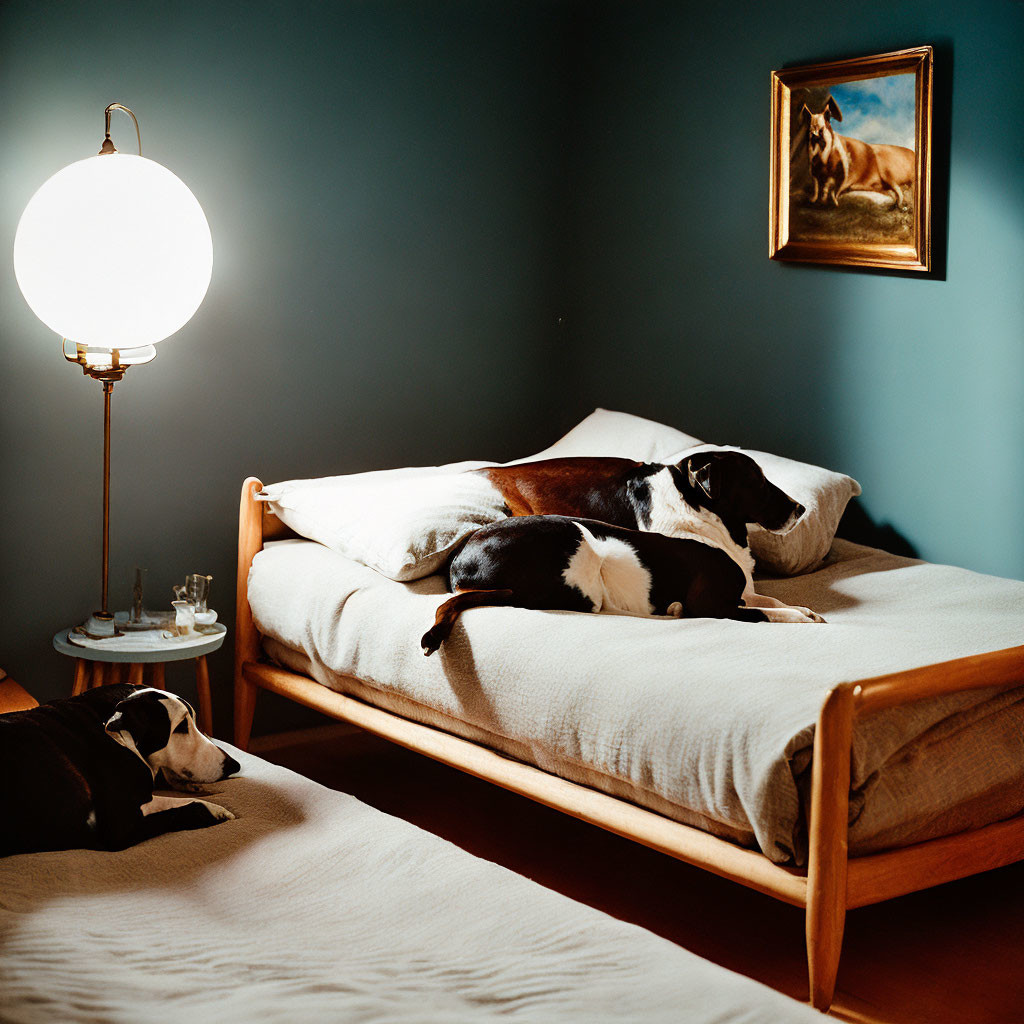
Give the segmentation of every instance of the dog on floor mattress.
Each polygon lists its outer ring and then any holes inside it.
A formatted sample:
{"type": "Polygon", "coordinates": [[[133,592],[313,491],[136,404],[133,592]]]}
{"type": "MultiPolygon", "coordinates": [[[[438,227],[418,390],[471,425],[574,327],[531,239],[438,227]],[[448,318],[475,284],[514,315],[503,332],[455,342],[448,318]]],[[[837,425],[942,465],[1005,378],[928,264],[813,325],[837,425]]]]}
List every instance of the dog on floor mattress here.
{"type": "Polygon", "coordinates": [[[434,625],[422,638],[424,653],[430,655],[447,639],[460,613],[471,607],[498,605],[645,615],[729,618],[743,621],[824,622],[815,612],[755,593],[746,524],[754,523],[779,534],[789,531],[805,509],[766,478],[757,463],[745,453],[729,450],[697,452],[674,465],[649,464],[614,458],[567,458],[480,470],[503,495],[512,517],[489,525],[473,533],[448,564],[449,588],[455,595],[438,608],[434,625]]]}
{"type": "Polygon", "coordinates": [[[219,781],[239,771],[240,764],[199,731],[193,709],[185,700],[163,690],[120,684],[94,688],[76,697],[50,702],[28,710],[0,715],[0,856],[49,850],[76,849],[120,850],[167,832],[202,828],[234,818],[228,810],[201,799],[153,795],[159,775],[172,788],[189,792],[200,791],[201,784],[219,781]]]}

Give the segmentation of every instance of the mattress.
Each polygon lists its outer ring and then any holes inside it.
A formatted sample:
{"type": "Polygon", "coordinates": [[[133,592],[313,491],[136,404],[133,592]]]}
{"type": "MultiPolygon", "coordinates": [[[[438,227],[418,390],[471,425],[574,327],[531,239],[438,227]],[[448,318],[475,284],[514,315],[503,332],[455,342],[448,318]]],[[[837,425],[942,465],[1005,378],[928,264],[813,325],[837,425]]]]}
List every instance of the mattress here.
{"type": "MultiPolygon", "coordinates": [[[[288,540],[268,544],[254,559],[249,578],[249,601],[268,654],[283,665],[369,703],[492,747],[512,757],[760,850],[775,862],[801,865],[806,861],[806,813],[814,726],[826,693],[837,684],[1024,643],[1024,583],[900,557],[840,540],[819,570],[794,578],[762,581],[760,591],[825,615],[826,625],[743,623],[723,620],[643,618],[489,607],[466,612],[440,653],[425,659],[418,644],[446,590],[439,575],[399,584],[312,541],[288,540]]],[[[854,856],[969,829],[1014,816],[1024,808],[1024,687],[1005,691],[974,691],[888,710],[860,721],[853,740],[850,848],[854,856]]]]}
{"type": "Polygon", "coordinates": [[[236,819],[205,830],[170,834],[118,853],[71,851],[0,858],[0,1019],[11,1024],[109,1024],[177,1024],[190,1019],[228,1024],[359,1021],[421,1024],[504,1020],[547,1022],[687,1021],[693,1024],[777,1024],[822,1020],[816,1012],[747,978],[729,972],[645,931],[570,900],[402,821],[231,747],[244,775],[216,785],[210,798],[234,811],[236,819]]]}

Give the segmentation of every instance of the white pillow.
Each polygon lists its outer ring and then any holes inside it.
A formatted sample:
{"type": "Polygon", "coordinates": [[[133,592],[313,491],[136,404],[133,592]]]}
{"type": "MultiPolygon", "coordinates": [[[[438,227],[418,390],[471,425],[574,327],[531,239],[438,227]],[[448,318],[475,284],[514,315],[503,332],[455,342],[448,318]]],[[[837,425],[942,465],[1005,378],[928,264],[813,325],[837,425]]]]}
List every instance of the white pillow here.
{"type": "MultiPolygon", "coordinates": [[[[478,528],[508,515],[502,496],[484,476],[466,471],[496,464],[485,462],[463,462],[437,467],[409,468],[282,482],[266,486],[260,498],[269,502],[270,510],[299,535],[314,540],[397,581],[410,581],[438,571],[465,537],[478,528]]],[[[648,452],[643,440],[657,424],[626,414],[598,410],[548,450],[515,462],[525,462],[576,454],[595,454],[585,449],[594,424],[617,441],[608,452],[603,442],[598,453],[656,461],[654,453],[648,452]],[[572,450],[578,435],[582,450],[572,450]]],[[[697,439],[667,427],[661,427],[660,451],[698,443],[697,439]]]]}
{"type": "Polygon", "coordinates": [[[520,463],[575,456],[604,456],[625,458],[648,462],[664,462],[671,453],[702,443],[699,439],[676,429],[634,415],[598,408],[551,446],[538,454],[516,461],[520,463]]]}
{"type": "Polygon", "coordinates": [[[485,476],[466,471],[494,463],[464,462],[440,467],[409,468],[277,483],[267,486],[260,496],[280,519],[295,532],[373,568],[395,581],[407,581],[434,573],[442,567],[452,550],[470,533],[507,515],[501,498],[485,476]]]}
{"type": "MultiPolygon", "coordinates": [[[[860,485],[850,477],[819,467],[763,452],[740,449],[757,461],[768,479],[806,507],[806,511],[790,531],[781,536],[755,526],[750,529],[750,546],[760,568],[784,575],[795,575],[813,568],[827,555],[840,520],[850,499],[861,493],[860,485]]],[[[571,456],[616,456],[650,462],[676,463],[693,450],[713,449],[720,446],[705,444],[694,437],[668,426],[632,415],[598,408],[547,450],[524,461],[571,456]]]]}

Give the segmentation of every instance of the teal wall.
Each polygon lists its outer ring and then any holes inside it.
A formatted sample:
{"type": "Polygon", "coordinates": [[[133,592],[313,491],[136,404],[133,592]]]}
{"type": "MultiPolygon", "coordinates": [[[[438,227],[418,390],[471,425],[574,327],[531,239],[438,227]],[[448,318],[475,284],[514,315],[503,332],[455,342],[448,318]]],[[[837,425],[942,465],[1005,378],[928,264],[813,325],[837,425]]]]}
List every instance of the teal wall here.
{"type": "MultiPolygon", "coordinates": [[[[193,320],[115,390],[111,581],[114,603],[125,604],[130,567],[149,565],[155,604],[186,571],[213,572],[215,601],[230,623],[238,485],[251,472],[272,479],[476,457],[504,459],[539,448],[599,403],[660,418],[709,439],[759,446],[849,471],[863,482],[867,511],[905,535],[925,557],[1023,577],[1024,306],[1019,53],[1024,49],[1024,6],[1011,2],[830,5],[730,5],[552,0],[353,0],[335,3],[63,3],[10,0],[0,7],[0,252],[10,253],[18,217],[34,189],[60,167],[98,148],[105,104],[120,99],[140,115],[144,152],[181,175],[204,205],[215,239],[215,273],[208,297],[193,320]],[[928,280],[776,264],[767,260],[769,73],[772,67],[935,42],[951,100],[937,115],[949,129],[948,262],[928,280]]],[[[49,648],[49,635],[91,610],[98,597],[101,389],[58,358],[57,342],[22,302],[9,258],[0,260],[0,474],[6,497],[0,543],[0,664],[44,699],[66,691],[70,667],[49,648]]],[[[230,659],[224,651],[213,664],[220,710],[227,710],[230,659]]],[[[130,123],[119,121],[114,141],[131,150],[130,123]]],[[[188,695],[192,681],[180,671],[170,681],[188,695]]]]}
{"type": "Polygon", "coordinates": [[[1024,50],[1024,4],[1000,0],[977,3],[926,2],[827,4],[796,0],[782,7],[758,4],[604,3],[593,9],[585,46],[590,89],[576,135],[579,158],[571,265],[573,344],[584,380],[577,391],[579,410],[598,402],[645,413],[712,440],[761,447],[844,470],[862,481],[864,507],[877,522],[892,524],[926,558],[1024,578],[1024,216],[1021,54],[1024,50]],[[937,47],[935,119],[940,180],[943,143],[949,159],[948,192],[942,180],[935,198],[940,229],[948,208],[948,261],[933,279],[780,264],[767,259],[770,69],[927,44],[937,47]]]}

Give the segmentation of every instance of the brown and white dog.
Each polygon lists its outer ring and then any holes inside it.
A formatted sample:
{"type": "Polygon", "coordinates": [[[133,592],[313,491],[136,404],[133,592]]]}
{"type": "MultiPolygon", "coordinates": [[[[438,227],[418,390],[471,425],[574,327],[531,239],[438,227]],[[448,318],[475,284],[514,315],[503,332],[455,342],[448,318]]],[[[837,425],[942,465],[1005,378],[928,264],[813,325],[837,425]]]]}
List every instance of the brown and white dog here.
{"type": "Polygon", "coordinates": [[[509,605],[641,615],[703,616],[758,621],[810,623],[825,621],[810,609],[792,606],[755,592],[752,575],[754,560],[748,548],[747,523],[755,523],[775,532],[786,533],[806,510],[766,478],[757,463],[743,452],[729,450],[697,452],[670,466],[615,458],[566,458],[477,470],[501,493],[512,518],[493,523],[473,534],[448,564],[449,588],[455,595],[438,608],[434,626],[421,640],[427,655],[440,647],[461,611],[480,605],[509,605]]]}
{"type": "Polygon", "coordinates": [[[809,165],[813,188],[811,199],[813,204],[838,206],[839,198],[848,191],[866,191],[892,194],[896,208],[902,207],[904,200],[902,188],[914,183],[916,171],[915,151],[901,146],[868,143],[835,133],[831,120],[842,121],[842,114],[834,98],[830,97],[824,110],[813,114],[805,104],[799,113],[807,120],[809,165]]]}

